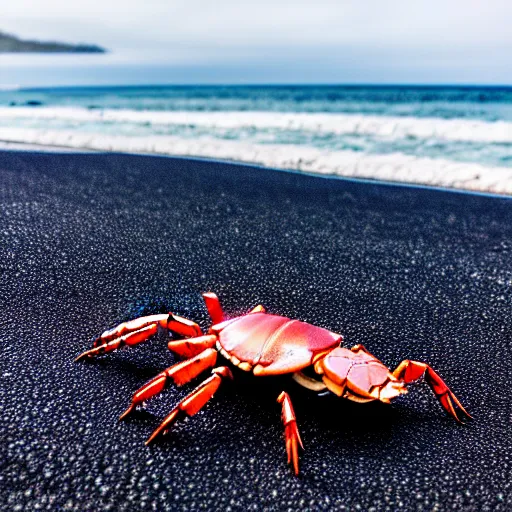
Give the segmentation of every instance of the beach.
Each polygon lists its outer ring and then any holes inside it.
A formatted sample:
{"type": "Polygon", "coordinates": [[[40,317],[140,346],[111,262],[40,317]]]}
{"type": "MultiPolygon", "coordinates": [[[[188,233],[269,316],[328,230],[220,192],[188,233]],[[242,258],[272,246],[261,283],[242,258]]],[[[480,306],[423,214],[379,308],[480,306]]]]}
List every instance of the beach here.
{"type": "Polygon", "coordinates": [[[249,163],[280,169],[297,170],[310,173],[418,184],[504,194],[512,194],[512,89],[507,87],[329,86],[148,86],[144,87],[91,87],[20,89],[0,91],[0,141],[81,150],[110,151],[210,158],[249,163]]]}
{"type": "Polygon", "coordinates": [[[411,510],[422,509],[509,510],[511,506],[510,381],[512,199],[506,197],[313,175],[207,160],[93,152],[86,153],[1,150],[0,157],[1,279],[0,283],[2,388],[0,399],[2,447],[1,502],[7,510],[132,510],[136,508],[152,510],[262,510],[411,510]],[[238,315],[262,303],[268,310],[342,333],[347,347],[360,343],[392,369],[405,358],[427,361],[438,371],[475,419],[462,426],[446,415],[425,383],[414,387],[392,405],[348,403],[335,397],[319,399],[284,380],[258,380],[240,371],[203,411],[176,426],[164,442],[149,448],[143,443],[155,426],[193,386],[172,387],[125,423],[116,422],[137,388],[176,360],[166,348],[166,333],[138,347],[114,353],[87,364],[72,362],[90,343],[91,337],[124,320],[151,312],[168,311],[196,320],[205,329],[210,324],[200,293],[216,291],[229,315],[238,315]],[[301,456],[301,477],[295,478],[287,465],[277,395],[286,387],[293,397],[305,450],[301,456]]]}

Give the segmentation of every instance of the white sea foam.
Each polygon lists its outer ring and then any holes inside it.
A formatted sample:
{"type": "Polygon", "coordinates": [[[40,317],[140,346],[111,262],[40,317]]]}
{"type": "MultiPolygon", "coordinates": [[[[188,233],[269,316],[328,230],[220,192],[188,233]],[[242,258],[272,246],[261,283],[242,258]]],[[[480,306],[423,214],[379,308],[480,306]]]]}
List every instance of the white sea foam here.
{"type": "Polygon", "coordinates": [[[320,113],[294,113],[249,111],[198,112],[190,111],[143,111],[115,109],[89,109],[74,107],[42,107],[38,108],[16,107],[0,107],[0,120],[15,122],[18,119],[45,120],[56,120],[80,122],[113,123],[133,123],[155,125],[176,125],[228,129],[246,128],[308,131],[318,133],[370,135],[391,139],[411,138],[494,143],[512,143],[512,123],[504,121],[489,122],[476,120],[381,116],[320,113]]]}
{"type": "Polygon", "coordinates": [[[0,128],[0,140],[72,148],[206,157],[254,163],[276,168],[292,169],[318,173],[398,181],[512,194],[512,168],[485,166],[473,163],[462,163],[443,159],[421,158],[400,153],[381,155],[370,155],[352,151],[326,151],[306,146],[278,144],[258,144],[205,137],[190,139],[166,136],[131,137],[125,136],[88,133],[73,131],[54,131],[19,128],[0,128]]]}

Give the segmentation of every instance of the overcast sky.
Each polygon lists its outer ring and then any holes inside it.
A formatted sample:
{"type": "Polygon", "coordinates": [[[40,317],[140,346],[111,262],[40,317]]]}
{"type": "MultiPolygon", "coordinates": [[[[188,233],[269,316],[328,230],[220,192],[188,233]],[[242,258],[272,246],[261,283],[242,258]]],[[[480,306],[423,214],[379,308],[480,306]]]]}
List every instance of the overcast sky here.
{"type": "Polygon", "coordinates": [[[5,0],[1,9],[0,29],[27,38],[97,43],[113,51],[110,60],[135,58],[147,63],[163,62],[182,70],[183,81],[187,81],[187,69],[192,79],[208,82],[214,68],[224,70],[233,81],[294,81],[339,82],[489,83],[512,84],[512,2],[508,0],[315,0],[265,0],[246,2],[239,0],[113,0],[44,0],[5,0]]]}

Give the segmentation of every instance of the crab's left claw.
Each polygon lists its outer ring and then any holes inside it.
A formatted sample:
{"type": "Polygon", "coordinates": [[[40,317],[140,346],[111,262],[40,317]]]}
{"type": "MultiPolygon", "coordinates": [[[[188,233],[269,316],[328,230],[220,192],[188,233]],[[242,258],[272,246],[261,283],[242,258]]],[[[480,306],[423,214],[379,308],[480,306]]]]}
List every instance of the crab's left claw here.
{"type": "Polygon", "coordinates": [[[86,351],[82,353],[74,359],[74,363],[84,359],[88,359],[93,357],[99,353],[98,347],[86,351]]]}
{"type": "Polygon", "coordinates": [[[99,337],[95,342],[93,348],[82,353],[74,360],[76,362],[86,358],[90,358],[119,349],[123,346],[127,345],[129,346],[138,344],[148,339],[156,333],[158,329],[158,323],[150,323],[149,325],[124,335],[115,338],[109,341],[102,341],[99,337]]]}
{"type": "Polygon", "coordinates": [[[147,340],[157,333],[158,328],[166,329],[183,337],[197,337],[203,334],[199,325],[192,321],[182,317],[177,316],[172,313],[167,314],[157,314],[138,318],[122,323],[115,327],[104,332],[93,339],[93,348],[82,353],[74,360],[77,361],[88,358],[87,359],[116,350],[124,346],[134,346],[147,340]]]}
{"type": "Polygon", "coordinates": [[[406,383],[414,382],[424,376],[426,382],[431,388],[446,412],[452,416],[458,423],[463,423],[468,419],[473,419],[443,380],[428,364],[416,361],[406,360],[399,365],[393,373],[395,377],[402,380],[406,383]]]}

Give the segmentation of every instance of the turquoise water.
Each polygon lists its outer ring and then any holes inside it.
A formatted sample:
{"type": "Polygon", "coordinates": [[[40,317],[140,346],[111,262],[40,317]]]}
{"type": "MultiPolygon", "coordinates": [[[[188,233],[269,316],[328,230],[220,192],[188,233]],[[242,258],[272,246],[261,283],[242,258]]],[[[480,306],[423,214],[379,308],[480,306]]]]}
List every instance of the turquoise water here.
{"type": "Polygon", "coordinates": [[[102,87],[70,87],[0,91],[0,106],[6,106],[14,103],[23,104],[27,101],[39,101],[48,106],[72,106],[88,108],[123,108],[139,110],[236,111],[303,112],[322,112],[422,117],[431,117],[445,119],[475,119],[489,121],[507,120],[512,122],[512,87],[355,86],[327,86],[182,86],[102,87]]]}
{"type": "Polygon", "coordinates": [[[90,87],[8,90],[0,91],[0,139],[66,145],[65,140],[73,140],[73,147],[96,147],[110,136],[114,149],[157,151],[154,145],[169,141],[184,154],[196,153],[198,141],[205,141],[203,147],[210,147],[221,154],[210,154],[248,161],[255,150],[260,154],[272,147],[276,155],[270,163],[260,156],[258,162],[276,165],[275,159],[285,159],[284,154],[335,156],[338,167],[345,157],[385,157],[398,165],[418,159],[427,159],[435,169],[459,163],[478,164],[485,171],[486,167],[512,168],[512,87],[320,86],[146,86],[142,87],[90,87]]]}

